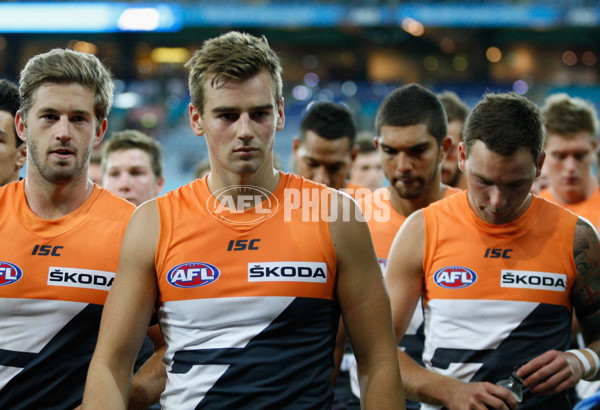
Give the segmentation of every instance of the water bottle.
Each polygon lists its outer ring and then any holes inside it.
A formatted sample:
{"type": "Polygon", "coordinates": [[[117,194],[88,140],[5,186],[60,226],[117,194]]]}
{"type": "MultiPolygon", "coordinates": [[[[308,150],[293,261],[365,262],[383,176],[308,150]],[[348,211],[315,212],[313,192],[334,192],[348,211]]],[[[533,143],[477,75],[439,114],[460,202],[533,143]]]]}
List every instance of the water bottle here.
{"type": "Polygon", "coordinates": [[[523,380],[516,375],[516,370],[514,370],[508,378],[501,380],[496,383],[499,386],[504,387],[511,391],[512,395],[514,396],[518,403],[521,403],[523,396],[523,380]]]}

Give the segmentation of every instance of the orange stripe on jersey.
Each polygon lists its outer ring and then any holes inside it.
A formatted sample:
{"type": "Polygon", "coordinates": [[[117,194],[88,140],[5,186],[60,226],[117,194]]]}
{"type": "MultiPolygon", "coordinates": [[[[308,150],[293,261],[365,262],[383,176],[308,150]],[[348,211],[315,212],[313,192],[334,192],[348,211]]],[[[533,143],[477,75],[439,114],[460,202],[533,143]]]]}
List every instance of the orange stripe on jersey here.
{"type": "Polygon", "coordinates": [[[55,220],[41,219],[30,210],[24,192],[24,181],[0,188],[0,208],[8,211],[0,212],[0,233],[6,238],[0,250],[0,298],[22,298],[56,300],[103,304],[117,269],[121,240],[129,219],[135,207],[131,204],[103,189],[95,188],[90,196],[79,208],[67,215],[55,220]]]}
{"type": "Polygon", "coordinates": [[[587,219],[595,228],[600,228],[600,187],[597,187],[591,196],[580,202],[572,204],[565,204],[560,202],[552,196],[549,189],[546,189],[539,193],[539,196],[559,205],[582,217],[587,219]]]}
{"type": "Polygon", "coordinates": [[[197,180],[158,199],[161,227],[155,262],[160,292],[159,302],[193,299],[255,296],[290,296],[335,299],[335,286],[337,263],[329,232],[329,223],[320,217],[320,209],[329,209],[329,188],[291,174],[281,173],[279,183],[274,193],[256,209],[234,212],[215,199],[208,188],[207,179],[197,180]]]}
{"type": "Polygon", "coordinates": [[[477,217],[470,208],[466,191],[431,205],[423,210],[426,226],[426,245],[423,267],[425,274],[424,304],[433,299],[465,299],[527,301],[565,306],[571,310],[570,290],[576,278],[573,251],[573,241],[577,216],[545,200],[534,197],[528,210],[517,220],[507,224],[499,225],[489,224],[477,217]]]}

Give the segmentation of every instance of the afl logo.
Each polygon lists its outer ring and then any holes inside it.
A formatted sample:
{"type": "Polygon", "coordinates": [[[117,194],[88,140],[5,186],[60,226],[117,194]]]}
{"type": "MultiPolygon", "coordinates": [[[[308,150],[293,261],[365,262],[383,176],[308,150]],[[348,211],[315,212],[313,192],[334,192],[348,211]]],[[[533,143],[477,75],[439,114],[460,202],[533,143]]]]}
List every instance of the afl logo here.
{"type": "Polygon", "coordinates": [[[9,285],[18,281],[22,276],[22,270],[18,266],[8,262],[0,261],[0,286],[9,285]]]}
{"type": "Polygon", "coordinates": [[[438,286],[449,289],[458,289],[467,287],[473,285],[477,280],[477,276],[475,272],[469,268],[458,266],[452,266],[439,269],[434,276],[434,281],[438,286]]]}
{"type": "Polygon", "coordinates": [[[173,268],[168,272],[167,277],[168,282],[175,287],[186,288],[198,287],[207,285],[215,281],[219,278],[220,273],[218,268],[210,264],[201,262],[190,262],[181,264],[173,268]]]}

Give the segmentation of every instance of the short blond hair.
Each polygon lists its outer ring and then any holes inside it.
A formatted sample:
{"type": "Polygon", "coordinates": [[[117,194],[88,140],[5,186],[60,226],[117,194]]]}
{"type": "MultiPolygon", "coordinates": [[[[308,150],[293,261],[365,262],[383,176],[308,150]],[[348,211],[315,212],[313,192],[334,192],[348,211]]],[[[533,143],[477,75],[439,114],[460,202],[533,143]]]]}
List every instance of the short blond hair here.
{"type": "Polygon", "coordinates": [[[189,79],[189,88],[192,102],[202,114],[205,101],[205,85],[218,86],[227,81],[235,81],[240,82],[248,79],[264,70],[271,76],[274,87],[274,96],[277,104],[282,98],[281,64],[278,56],[270,47],[267,40],[264,36],[259,38],[248,34],[233,31],[206,41],[200,49],[194,53],[191,59],[185,65],[190,70],[189,79]]]}

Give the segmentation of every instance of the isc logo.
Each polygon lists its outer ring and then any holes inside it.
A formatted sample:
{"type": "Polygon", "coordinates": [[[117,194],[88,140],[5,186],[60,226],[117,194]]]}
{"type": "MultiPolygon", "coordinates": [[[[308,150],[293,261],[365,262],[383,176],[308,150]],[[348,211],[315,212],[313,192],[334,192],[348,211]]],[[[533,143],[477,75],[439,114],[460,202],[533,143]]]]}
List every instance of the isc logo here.
{"type": "Polygon", "coordinates": [[[197,287],[206,285],[216,281],[219,277],[220,273],[218,268],[210,264],[201,262],[190,262],[181,264],[173,268],[168,272],[167,277],[168,282],[175,287],[186,288],[197,287]]]}
{"type": "Polygon", "coordinates": [[[468,287],[476,282],[477,276],[475,272],[469,268],[457,266],[453,266],[440,269],[434,274],[434,281],[438,286],[449,289],[456,289],[468,287]]]}
{"type": "Polygon", "coordinates": [[[8,262],[0,261],[0,286],[7,285],[17,282],[22,276],[22,270],[18,266],[8,262]]]}

